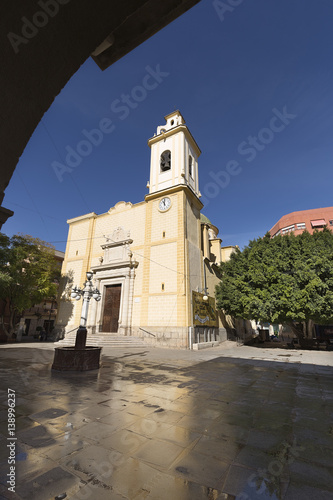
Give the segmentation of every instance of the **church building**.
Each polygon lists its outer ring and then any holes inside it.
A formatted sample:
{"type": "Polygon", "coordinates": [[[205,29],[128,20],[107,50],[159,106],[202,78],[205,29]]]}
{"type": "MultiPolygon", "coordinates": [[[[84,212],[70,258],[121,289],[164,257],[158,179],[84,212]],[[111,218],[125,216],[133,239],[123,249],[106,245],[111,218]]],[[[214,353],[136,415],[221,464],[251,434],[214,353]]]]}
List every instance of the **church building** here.
{"type": "MultiPolygon", "coordinates": [[[[203,205],[200,200],[198,160],[201,152],[179,111],[175,111],[165,117],[166,123],[157,127],[157,132],[148,141],[151,152],[149,191],[144,200],[136,204],[120,201],[103,214],[90,213],[68,220],[69,232],[62,272],[64,276],[71,279],[72,285],[81,285],[86,281],[86,271],[92,271],[94,284],[101,292],[101,301],[91,300],[87,322],[88,334],[119,335],[139,337],[152,344],[159,346],[189,348],[199,342],[214,342],[224,340],[226,332],[221,322],[221,318],[215,307],[215,286],[219,281],[218,265],[222,259],[221,241],[218,237],[218,230],[201,212],[203,205]]],[[[66,334],[79,326],[82,302],[70,299],[70,289],[64,287],[57,324],[66,334]]]]}

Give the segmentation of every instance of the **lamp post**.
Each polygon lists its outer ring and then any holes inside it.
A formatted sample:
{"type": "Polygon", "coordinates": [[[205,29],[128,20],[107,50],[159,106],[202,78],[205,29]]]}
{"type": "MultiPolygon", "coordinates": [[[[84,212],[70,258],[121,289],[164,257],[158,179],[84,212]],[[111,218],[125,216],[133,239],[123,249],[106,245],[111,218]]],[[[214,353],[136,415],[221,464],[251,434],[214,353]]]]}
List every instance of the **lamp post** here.
{"type": "Polygon", "coordinates": [[[87,279],[83,286],[83,290],[77,287],[73,287],[71,294],[72,299],[79,300],[83,297],[80,325],[77,331],[76,336],[75,347],[69,346],[56,347],[52,369],[60,371],[68,370],[73,371],[78,371],[95,370],[100,368],[100,356],[102,347],[92,346],[86,346],[87,331],[86,327],[90,300],[93,298],[97,301],[101,301],[101,295],[98,289],[93,287],[92,281],[93,273],[89,271],[86,273],[87,279]]]}
{"type": "Polygon", "coordinates": [[[97,302],[101,300],[101,296],[100,292],[97,288],[93,288],[92,278],[93,274],[92,271],[86,272],[87,280],[84,284],[83,290],[75,286],[73,288],[71,294],[72,299],[79,300],[83,298],[82,308],[81,313],[80,325],[77,334],[75,347],[80,347],[85,346],[87,332],[86,328],[88,313],[89,305],[91,298],[94,298],[97,302]]]}

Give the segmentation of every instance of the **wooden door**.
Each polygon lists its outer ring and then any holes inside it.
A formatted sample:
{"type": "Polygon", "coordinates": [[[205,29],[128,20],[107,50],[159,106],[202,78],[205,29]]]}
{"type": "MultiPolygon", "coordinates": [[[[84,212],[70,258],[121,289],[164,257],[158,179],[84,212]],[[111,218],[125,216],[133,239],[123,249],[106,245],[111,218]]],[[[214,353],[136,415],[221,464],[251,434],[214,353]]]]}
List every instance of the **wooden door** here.
{"type": "Polygon", "coordinates": [[[121,285],[111,285],[105,287],[105,295],[103,316],[102,329],[103,332],[118,332],[119,313],[120,307],[121,289],[121,285]]]}

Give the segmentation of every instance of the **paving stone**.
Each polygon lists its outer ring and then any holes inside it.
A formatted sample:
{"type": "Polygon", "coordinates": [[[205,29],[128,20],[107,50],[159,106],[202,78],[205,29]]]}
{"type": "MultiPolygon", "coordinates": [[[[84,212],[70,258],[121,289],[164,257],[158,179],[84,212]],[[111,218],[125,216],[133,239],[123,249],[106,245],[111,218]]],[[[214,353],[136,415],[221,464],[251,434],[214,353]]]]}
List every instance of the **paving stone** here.
{"type": "Polygon", "coordinates": [[[254,427],[256,420],[254,416],[245,412],[241,411],[240,412],[231,407],[229,411],[222,414],[219,419],[219,424],[224,425],[236,425],[243,428],[250,430],[254,427]]]}
{"type": "Polygon", "coordinates": [[[162,408],[166,410],[167,410],[171,409],[173,402],[167,399],[155,396],[149,395],[145,396],[143,393],[142,396],[140,394],[139,396],[134,402],[141,405],[154,408],[154,412],[157,409],[162,408]]]}
{"type": "Polygon", "coordinates": [[[232,411],[231,404],[217,400],[216,401],[214,396],[207,401],[199,401],[195,399],[193,401],[193,408],[196,409],[196,407],[203,407],[209,409],[217,410],[220,412],[220,416],[222,413],[223,415],[227,413],[232,411]]]}
{"type": "Polygon", "coordinates": [[[101,402],[99,406],[105,406],[112,409],[112,411],[122,411],[127,409],[127,407],[131,405],[133,401],[129,401],[128,399],[120,398],[113,398],[115,399],[106,400],[101,402]]]}
{"type": "MultiPolygon", "coordinates": [[[[333,448],[329,448],[326,446],[321,446],[311,441],[303,440],[300,448],[297,453],[297,458],[311,464],[315,464],[319,466],[329,467],[333,467],[333,448]]],[[[327,441],[326,445],[330,444],[327,441]]]]}
{"type": "Polygon", "coordinates": [[[41,422],[46,421],[44,420],[48,421],[51,419],[55,419],[68,413],[67,411],[60,408],[50,408],[48,409],[28,416],[33,420],[35,420],[41,422]]]}
{"type": "Polygon", "coordinates": [[[77,430],[72,434],[82,439],[87,438],[94,441],[98,442],[102,442],[106,438],[110,436],[119,425],[111,425],[113,424],[108,425],[101,422],[90,422],[77,430]]]}
{"type": "Polygon", "coordinates": [[[26,429],[17,433],[18,438],[23,442],[35,448],[39,448],[56,442],[53,435],[51,434],[45,426],[41,425],[36,425],[26,429]]]}
{"type": "Polygon", "coordinates": [[[201,436],[199,440],[195,445],[193,449],[196,452],[211,456],[226,463],[232,463],[244,445],[242,445],[233,441],[225,439],[219,439],[213,438],[209,436],[201,436]]]}
{"type": "Polygon", "coordinates": [[[143,404],[137,403],[133,403],[127,407],[126,410],[129,414],[134,415],[141,417],[145,417],[154,412],[157,408],[150,406],[146,406],[143,404]]]}
{"type": "Polygon", "coordinates": [[[173,471],[176,475],[204,486],[218,490],[222,490],[222,487],[229,465],[212,457],[198,453],[192,450],[187,455],[183,456],[174,464],[173,471]]]}
{"type": "Polygon", "coordinates": [[[157,467],[169,468],[172,464],[183,452],[184,448],[178,446],[173,443],[169,442],[163,442],[158,443],[153,440],[149,440],[141,446],[137,451],[133,453],[133,456],[150,465],[157,467]]]}
{"type": "MultiPolygon", "coordinates": [[[[173,443],[185,448],[191,446],[195,443],[194,442],[198,441],[201,435],[183,427],[172,425],[166,424],[169,426],[163,428],[157,427],[155,431],[149,435],[150,439],[156,439],[165,441],[173,443]]],[[[162,442],[161,444],[162,448],[164,445],[162,442]]]]}
{"type": "Polygon", "coordinates": [[[20,498],[30,500],[42,500],[54,498],[63,493],[77,490],[79,483],[79,478],[60,467],[56,467],[36,477],[30,481],[22,483],[18,482],[16,491],[20,498]]]}
{"type": "Polygon", "coordinates": [[[135,423],[128,426],[129,430],[135,433],[143,436],[150,437],[154,434],[156,435],[159,431],[163,431],[171,427],[171,423],[160,422],[149,419],[141,418],[137,419],[135,423]]]}
{"type": "Polygon", "coordinates": [[[126,429],[122,429],[115,432],[109,437],[103,440],[103,446],[108,449],[113,449],[118,451],[123,454],[132,456],[133,453],[140,447],[148,441],[148,438],[126,429]]]}
{"type": "Polygon", "coordinates": [[[196,407],[192,409],[192,415],[197,418],[201,420],[207,418],[213,421],[219,418],[221,418],[221,411],[217,409],[208,408],[200,407],[196,407]]]}
{"type": "Polygon", "coordinates": [[[17,494],[10,491],[9,491],[7,487],[0,484],[0,500],[21,500],[22,497],[19,497],[17,494]]]}
{"type": "Polygon", "coordinates": [[[237,442],[242,443],[246,443],[249,435],[251,431],[249,428],[245,428],[237,425],[233,425],[225,423],[221,419],[221,421],[210,423],[205,433],[211,436],[215,436],[217,438],[225,438],[232,439],[237,442]]]}
{"type": "Polygon", "coordinates": [[[332,467],[328,468],[321,466],[316,465],[298,461],[296,461],[289,465],[290,474],[292,478],[294,483],[311,486],[320,489],[324,488],[328,491],[333,491],[333,482],[332,467]]]}
{"type": "Polygon", "coordinates": [[[115,450],[108,450],[100,446],[92,445],[91,446],[60,460],[60,464],[70,470],[82,479],[86,481],[96,480],[105,484],[111,485],[111,480],[115,466],[120,465],[122,466],[125,462],[123,455],[115,450]]]}
{"type": "MultiPolygon", "coordinates": [[[[252,499],[256,498],[257,489],[255,485],[252,486],[252,480],[256,473],[256,469],[244,467],[243,466],[231,465],[226,475],[226,479],[224,483],[222,491],[225,493],[233,495],[236,497],[239,496],[239,499],[245,500],[252,499]]],[[[258,494],[258,498],[262,498],[258,494]]]]}
{"type": "Polygon", "coordinates": [[[16,474],[19,481],[18,482],[22,481],[27,482],[28,480],[40,475],[42,472],[46,472],[54,468],[57,464],[51,459],[47,458],[44,456],[31,449],[30,450],[26,449],[26,451],[21,453],[17,455],[16,464],[16,474]]]}
{"type": "Polygon", "coordinates": [[[148,492],[155,482],[159,480],[161,472],[136,458],[130,458],[118,466],[115,466],[112,475],[109,480],[109,483],[112,487],[114,492],[122,495],[127,499],[134,499],[143,493],[147,496],[148,492]]]}
{"type": "Polygon", "coordinates": [[[25,416],[21,416],[17,418],[16,417],[15,425],[16,433],[17,433],[28,428],[33,427],[37,424],[36,423],[32,421],[29,417],[25,416]]]}
{"type": "Polygon", "coordinates": [[[299,484],[295,484],[291,483],[288,488],[284,500],[333,500],[333,491],[328,491],[324,489],[318,489],[310,487],[305,485],[299,484]]]}
{"type": "Polygon", "coordinates": [[[274,433],[267,431],[260,431],[253,428],[249,434],[246,444],[251,447],[257,448],[265,450],[269,450],[274,447],[275,448],[285,440],[285,436],[281,433],[274,433]]]}
{"type": "MultiPolygon", "coordinates": [[[[160,472],[151,484],[146,485],[146,489],[148,496],[146,497],[150,499],[167,500],[201,500],[205,499],[228,500],[232,500],[231,498],[215,489],[200,485],[191,481],[185,480],[180,477],[174,477],[160,472]]],[[[135,500],[142,500],[142,495],[140,494],[133,499],[135,500]]]]}
{"type": "Polygon", "coordinates": [[[247,500],[257,499],[270,500],[279,500],[283,499],[289,484],[289,480],[283,477],[278,476],[278,477],[259,471],[241,468],[237,466],[232,466],[229,471],[227,479],[223,488],[223,492],[228,492],[238,499],[247,500]]]}
{"type": "Polygon", "coordinates": [[[70,497],[70,500],[115,500],[126,500],[124,496],[113,491],[112,486],[105,485],[104,483],[96,482],[92,482],[87,485],[82,486],[77,493],[70,497]]]}
{"type": "Polygon", "coordinates": [[[253,448],[245,445],[236,457],[234,463],[238,465],[241,465],[258,469],[267,467],[267,466],[272,459],[265,451],[257,448],[253,448]]]}
{"type": "Polygon", "coordinates": [[[136,415],[130,414],[127,412],[122,411],[118,412],[113,412],[103,417],[99,420],[101,423],[108,424],[113,433],[114,430],[121,429],[127,427],[133,423],[137,422],[141,418],[136,415]]]}
{"type": "Polygon", "coordinates": [[[96,405],[94,404],[87,408],[83,409],[81,413],[88,418],[92,419],[93,420],[98,420],[112,412],[112,408],[102,405],[96,405]]]}
{"type": "Polygon", "coordinates": [[[331,434],[329,428],[326,429],[326,432],[319,428],[315,430],[311,429],[307,429],[303,427],[295,428],[294,426],[293,431],[294,435],[298,442],[305,445],[307,441],[313,442],[313,444],[325,447],[330,447],[331,450],[333,450],[333,427],[331,434]]]}
{"type": "MultiPolygon", "coordinates": [[[[92,419],[79,412],[75,412],[71,411],[62,416],[50,421],[49,424],[56,428],[63,429],[65,433],[67,431],[72,431],[78,429],[83,426],[92,421],[92,419]]],[[[42,425],[46,425],[45,421],[42,425]]]]}
{"type": "Polygon", "coordinates": [[[209,431],[208,430],[212,424],[211,420],[207,418],[202,418],[200,419],[195,417],[191,415],[186,415],[180,419],[177,424],[177,425],[201,434],[205,434],[209,431]]]}
{"type": "Polygon", "coordinates": [[[160,408],[149,414],[149,418],[150,420],[154,420],[158,422],[165,422],[171,424],[176,424],[180,421],[179,420],[185,415],[182,413],[170,410],[165,410],[161,408],[160,408]]]}
{"type": "Polygon", "coordinates": [[[39,412],[42,410],[47,410],[51,407],[49,401],[46,401],[42,399],[41,401],[36,400],[36,396],[34,395],[31,401],[24,405],[18,406],[15,407],[17,417],[22,416],[28,416],[39,412]]]}
{"type": "Polygon", "coordinates": [[[93,441],[82,438],[75,436],[71,433],[65,433],[64,435],[60,436],[57,440],[56,444],[53,444],[50,446],[43,447],[40,451],[40,455],[51,459],[54,461],[59,461],[75,452],[87,447],[91,446],[93,441]]]}

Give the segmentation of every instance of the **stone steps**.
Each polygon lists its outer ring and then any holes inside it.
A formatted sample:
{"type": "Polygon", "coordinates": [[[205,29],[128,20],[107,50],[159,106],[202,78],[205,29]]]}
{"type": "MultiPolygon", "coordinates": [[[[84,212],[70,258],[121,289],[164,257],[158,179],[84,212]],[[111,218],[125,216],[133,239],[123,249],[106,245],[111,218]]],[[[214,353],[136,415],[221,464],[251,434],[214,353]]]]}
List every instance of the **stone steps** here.
{"type": "MultiPolygon", "coordinates": [[[[104,333],[103,332],[96,334],[88,334],[86,344],[87,346],[123,348],[121,347],[147,347],[147,344],[140,338],[132,336],[125,336],[119,335],[115,333],[104,333]]],[[[74,346],[76,337],[76,331],[74,331],[65,336],[65,338],[59,341],[54,343],[56,347],[69,346],[74,346]]]]}

